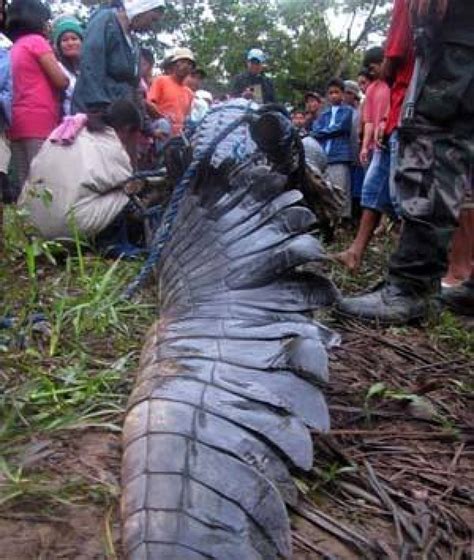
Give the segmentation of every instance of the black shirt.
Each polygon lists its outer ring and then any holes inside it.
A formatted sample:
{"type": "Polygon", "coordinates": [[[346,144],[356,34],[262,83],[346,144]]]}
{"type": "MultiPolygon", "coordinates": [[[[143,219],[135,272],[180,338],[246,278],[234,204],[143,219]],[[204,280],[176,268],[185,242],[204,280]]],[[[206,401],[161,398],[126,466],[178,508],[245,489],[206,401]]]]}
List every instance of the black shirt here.
{"type": "Polygon", "coordinates": [[[263,74],[253,74],[247,71],[236,76],[233,81],[232,88],[232,95],[237,96],[241,95],[247,88],[254,88],[254,98],[256,102],[263,103],[272,103],[276,102],[273,84],[270,78],[267,77],[263,74]]]}

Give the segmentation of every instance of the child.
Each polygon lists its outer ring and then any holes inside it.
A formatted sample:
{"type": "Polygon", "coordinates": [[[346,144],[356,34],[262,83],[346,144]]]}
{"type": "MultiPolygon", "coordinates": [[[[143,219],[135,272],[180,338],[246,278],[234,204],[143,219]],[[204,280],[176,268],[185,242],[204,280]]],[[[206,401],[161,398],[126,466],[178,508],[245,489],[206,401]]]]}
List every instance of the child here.
{"type": "Polygon", "coordinates": [[[44,141],[60,122],[60,93],[68,86],[69,81],[56,59],[52,49],[46,38],[48,22],[51,16],[50,9],[38,0],[13,0],[7,12],[7,30],[14,43],[11,52],[11,60],[13,83],[12,124],[10,130],[10,137],[12,141],[12,156],[20,187],[24,184],[32,161],[44,141]]]}
{"type": "Polygon", "coordinates": [[[334,77],[329,83],[327,89],[328,108],[324,110],[312,128],[312,134],[320,143],[328,158],[328,174],[331,181],[342,188],[345,193],[345,202],[341,217],[349,220],[351,216],[351,186],[350,165],[353,158],[351,142],[351,137],[353,112],[351,108],[343,104],[344,96],[344,81],[334,77]]]}
{"type": "Polygon", "coordinates": [[[363,117],[364,129],[360,160],[363,165],[370,163],[362,187],[361,206],[363,210],[360,224],[356,237],[349,248],[335,257],[351,271],[355,271],[360,267],[363,256],[383,213],[394,216],[395,212],[391,202],[389,181],[391,161],[388,145],[380,145],[378,138],[379,132],[384,125],[390,106],[390,89],[382,77],[382,70],[384,59],[384,50],[379,47],[374,47],[366,52],[364,59],[364,66],[368,68],[372,80],[366,92],[363,117]]]}
{"type": "Polygon", "coordinates": [[[297,109],[292,112],[291,116],[292,124],[296,128],[298,132],[300,137],[303,138],[308,135],[306,128],[306,115],[304,110],[300,109],[297,109]]]}
{"type": "Polygon", "coordinates": [[[83,32],[80,22],[75,18],[71,16],[60,16],[54,20],[52,28],[52,36],[54,45],[62,68],[69,80],[69,85],[63,95],[62,115],[66,116],[71,114],[71,107],[73,94],[79,71],[83,32]]]}

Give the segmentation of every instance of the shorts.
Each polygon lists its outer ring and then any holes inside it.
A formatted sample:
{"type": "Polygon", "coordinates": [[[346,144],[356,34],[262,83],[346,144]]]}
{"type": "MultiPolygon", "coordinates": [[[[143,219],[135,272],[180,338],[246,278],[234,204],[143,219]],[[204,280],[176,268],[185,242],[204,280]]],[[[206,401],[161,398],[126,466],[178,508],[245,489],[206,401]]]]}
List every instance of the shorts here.
{"type": "Polygon", "coordinates": [[[390,190],[390,151],[387,149],[378,149],[374,151],[362,188],[361,204],[361,208],[374,210],[381,213],[385,213],[389,215],[395,215],[395,211],[391,201],[390,190]]]}
{"type": "Polygon", "coordinates": [[[342,188],[344,195],[344,203],[341,212],[341,218],[350,218],[352,205],[351,204],[351,187],[350,166],[346,163],[335,163],[331,164],[328,164],[327,170],[328,178],[335,184],[342,188]]]}
{"type": "Polygon", "coordinates": [[[363,166],[355,164],[351,166],[351,190],[352,198],[360,198],[362,191],[362,187],[364,180],[365,174],[365,170],[363,166]]]}

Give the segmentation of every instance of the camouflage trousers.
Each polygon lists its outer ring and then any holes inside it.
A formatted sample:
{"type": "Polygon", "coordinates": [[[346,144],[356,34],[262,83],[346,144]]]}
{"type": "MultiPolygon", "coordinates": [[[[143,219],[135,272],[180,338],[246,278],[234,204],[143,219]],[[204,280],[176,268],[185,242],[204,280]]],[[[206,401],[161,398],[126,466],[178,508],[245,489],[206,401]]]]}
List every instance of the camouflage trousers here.
{"type": "Polygon", "coordinates": [[[445,45],[440,54],[440,59],[432,67],[415,106],[415,117],[409,126],[401,126],[399,161],[395,176],[403,223],[399,246],[390,259],[388,276],[390,281],[412,287],[416,292],[423,293],[439,290],[439,281],[447,270],[449,245],[453,234],[458,224],[458,218],[467,191],[472,189],[472,169],[474,161],[474,112],[471,99],[464,97],[473,93],[474,81],[474,49],[470,47],[461,47],[463,56],[459,56],[458,45],[445,45]],[[450,85],[447,81],[447,76],[454,82],[450,85]]]}

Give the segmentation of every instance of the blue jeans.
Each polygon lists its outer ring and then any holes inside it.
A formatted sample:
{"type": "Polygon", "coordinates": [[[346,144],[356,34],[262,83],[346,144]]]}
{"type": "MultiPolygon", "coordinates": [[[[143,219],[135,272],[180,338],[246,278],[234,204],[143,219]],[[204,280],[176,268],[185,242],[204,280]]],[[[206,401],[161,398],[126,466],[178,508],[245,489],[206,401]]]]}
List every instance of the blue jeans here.
{"type": "Polygon", "coordinates": [[[361,208],[374,210],[381,213],[385,213],[391,215],[395,215],[395,211],[393,207],[390,195],[390,183],[389,185],[391,162],[391,155],[388,148],[382,148],[374,151],[362,188],[361,204],[361,208]]]}

